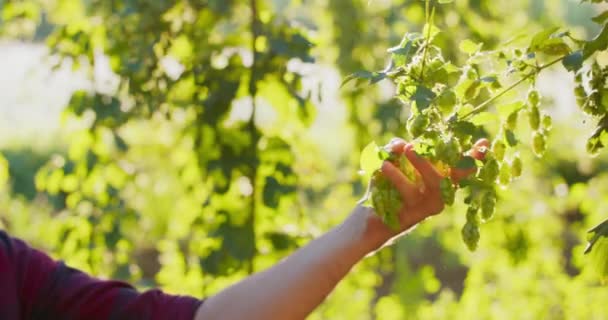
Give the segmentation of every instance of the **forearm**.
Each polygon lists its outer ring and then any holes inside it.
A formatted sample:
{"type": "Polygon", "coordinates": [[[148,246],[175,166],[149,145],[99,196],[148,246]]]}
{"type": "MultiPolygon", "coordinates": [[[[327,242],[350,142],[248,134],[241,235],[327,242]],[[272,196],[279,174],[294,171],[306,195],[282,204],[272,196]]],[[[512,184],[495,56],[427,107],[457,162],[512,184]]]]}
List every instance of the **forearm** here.
{"type": "Polygon", "coordinates": [[[357,262],[370,252],[378,248],[387,238],[385,234],[374,229],[374,223],[370,224],[371,214],[367,209],[358,207],[344,223],[300,249],[278,264],[267,270],[252,276],[232,286],[207,300],[197,313],[196,320],[211,319],[217,320],[230,319],[303,319],[317,307],[357,262]]]}

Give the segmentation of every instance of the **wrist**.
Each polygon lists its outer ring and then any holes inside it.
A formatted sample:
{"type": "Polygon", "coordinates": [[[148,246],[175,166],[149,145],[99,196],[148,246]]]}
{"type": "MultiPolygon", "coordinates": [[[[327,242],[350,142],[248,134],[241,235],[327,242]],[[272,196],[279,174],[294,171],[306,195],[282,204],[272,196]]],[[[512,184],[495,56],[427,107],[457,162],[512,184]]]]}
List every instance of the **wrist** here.
{"type": "Polygon", "coordinates": [[[347,225],[353,234],[351,238],[355,242],[354,245],[363,251],[363,255],[366,255],[380,248],[393,237],[397,234],[383,223],[381,219],[375,214],[372,208],[357,205],[353,210],[351,214],[344,224],[347,225]]]}

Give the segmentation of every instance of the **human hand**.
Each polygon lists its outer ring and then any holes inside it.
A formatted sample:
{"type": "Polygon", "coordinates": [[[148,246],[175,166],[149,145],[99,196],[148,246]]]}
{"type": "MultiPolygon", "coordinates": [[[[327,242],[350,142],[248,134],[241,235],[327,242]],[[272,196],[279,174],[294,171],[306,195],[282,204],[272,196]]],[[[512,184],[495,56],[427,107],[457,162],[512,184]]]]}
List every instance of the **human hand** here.
{"type": "MultiPolygon", "coordinates": [[[[440,187],[441,181],[448,175],[456,184],[462,179],[475,172],[475,169],[465,170],[453,168],[441,173],[432,163],[416,154],[414,150],[414,145],[396,137],[391,141],[390,146],[395,154],[404,154],[416,170],[421,182],[417,183],[409,179],[394,165],[390,161],[385,161],[381,168],[382,173],[399,192],[403,204],[399,212],[400,229],[396,231],[391,229],[383,223],[379,217],[375,216],[369,219],[369,228],[373,233],[379,234],[383,242],[409,229],[413,226],[431,216],[438,214],[443,211],[445,205],[442,199],[440,187]]],[[[485,157],[489,144],[488,139],[480,139],[468,153],[473,158],[481,160],[485,157]]]]}

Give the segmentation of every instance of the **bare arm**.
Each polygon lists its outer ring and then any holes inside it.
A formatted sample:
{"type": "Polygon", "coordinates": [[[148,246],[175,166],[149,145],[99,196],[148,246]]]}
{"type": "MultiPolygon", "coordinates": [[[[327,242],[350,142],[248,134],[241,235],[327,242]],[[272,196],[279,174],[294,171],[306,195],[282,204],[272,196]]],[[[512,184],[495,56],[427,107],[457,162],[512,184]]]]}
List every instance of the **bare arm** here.
{"type": "MultiPolygon", "coordinates": [[[[307,245],[268,270],[254,275],[228,288],[207,300],[198,310],[194,320],[205,320],[276,319],[295,320],[304,319],[317,307],[356,263],[369,253],[379,248],[397,234],[389,230],[370,209],[357,206],[345,222],[307,245]]],[[[400,218],[403,232],[427,217],[441,212],[443,208],[439,188],[440,175],[429,162],[415,155],[411,145],[407,145],[402,140],[398,140],[393,148],[398,152],[404,152],[410,161],[421,174],[425,186],[422,190],[415,186],[396,168],[386,161],[383,166],[383,172],[399,190],[403,198],[407,198],[408,206],[401,209],[400,218]]],[[[456,179],[467,172],[452,171],[452,177],[456,179]]],[[[478,158],[483,154],[472,155],[478,158]]]]}
{"type": "Polygon", "coordinates": [[[379,233],[370,232],[368,219],[373,218],[369,209],[358,206],[344,223],[311,242],[268,270],[254,275],[232,286],[207,300],[199,309],[196,316],[196,320],[210,319],[304,319],[314,308],[320,304],[352,267],[367,254],[381,245],[384,241],[379,233]]]}

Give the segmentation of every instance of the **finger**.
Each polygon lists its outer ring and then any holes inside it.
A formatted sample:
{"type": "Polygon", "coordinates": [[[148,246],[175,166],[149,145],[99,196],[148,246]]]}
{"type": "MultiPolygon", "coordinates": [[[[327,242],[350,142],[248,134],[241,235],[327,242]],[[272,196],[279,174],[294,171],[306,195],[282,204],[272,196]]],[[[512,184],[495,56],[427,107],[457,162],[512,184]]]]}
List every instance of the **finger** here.
{"type": "MultiPolygon", "coordinates": [[[[477,141],[472,148],[468,153],[472,157],[477,160],[483,160],[489,149],[490,143],[486,138],[477,141]]],[[[476,168],[468,169],[457,169],[455,168],[451,170],[451,176],[452,180],[456,183],[470,175],[476,172],[477,170],[476,168]]]]}
{"type": "Polygon", "coordinates": [[[418,190],[412,182],[394,165],[388,161],[384,161],[384,162],[381,168],[383,174],[393,185],[399,192],[403,200],[406,201],[419,198],[419,194],[418,190]]]}
{"type": "Polygon", "coordinates": [[[490,147],[490,143],[488,139],[483,138],[477,141],[472,148],[469,153],[471,157],[475,158],[477,160],[482,160],[484,159],[486,154],[490,147]]]}
{"type": "Polygon", "coordinates": [[[424,183],[427,188],[438,188],[442,177],[430,162],[416,154],[416,152],[412,149],[414,148],[413,144],[408,144],[405,148],[405,154],[409,161],[420,174],[424,183]]]}
{"type": "Polygon", "coordinates": [[[406,141],[400,138],[393,138],[389,143],[388,148],[389,148],[391,152],[398,154],[402,154],[406,145],[406,141]]]}

